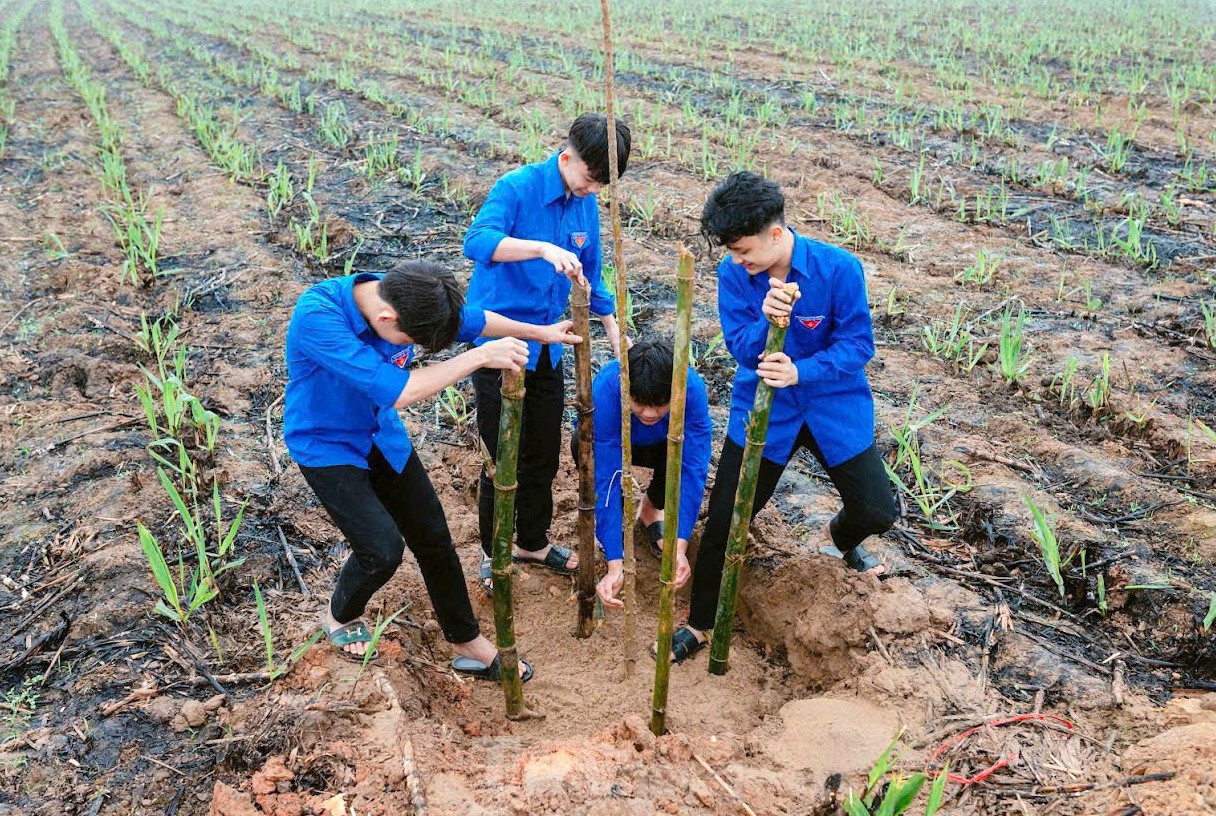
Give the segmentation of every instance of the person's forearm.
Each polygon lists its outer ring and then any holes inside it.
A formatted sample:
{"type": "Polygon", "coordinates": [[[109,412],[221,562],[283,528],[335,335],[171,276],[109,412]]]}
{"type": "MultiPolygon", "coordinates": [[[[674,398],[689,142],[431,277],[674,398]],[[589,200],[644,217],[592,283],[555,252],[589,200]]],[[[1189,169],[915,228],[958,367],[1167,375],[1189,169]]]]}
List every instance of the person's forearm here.
{"type": "Polygon", "coordinates": [[[425,366],[411,372],[407,384],[394,404],[395,408],[403,408],[433,396],[482,367],[485,360],[485,353],[478,347],[448,360],[425,366]]]}
{"type": "Polygon", "coordinates": [[[492,261],[497,263],[523,261],[541,258],[546,246],[546,242],[506,237],[499,242],[492,256],[492,261]]]}
{"type": "Polygon", "coordinates": [[[486,324],[481,333],[481,337],[512,337],[524,340],[542,340],[541,332],[546,327],[514,320],[492,311],[485,310],[486,324]]]}

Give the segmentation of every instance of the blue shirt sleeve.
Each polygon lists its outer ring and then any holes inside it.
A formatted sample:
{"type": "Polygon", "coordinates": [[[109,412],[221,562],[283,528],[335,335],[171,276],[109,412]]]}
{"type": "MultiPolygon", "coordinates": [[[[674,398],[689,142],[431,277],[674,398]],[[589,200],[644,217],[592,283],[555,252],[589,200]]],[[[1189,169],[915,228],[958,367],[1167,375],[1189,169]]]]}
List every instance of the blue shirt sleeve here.
{"type": "Polygon", "coordinates": [[[853,258],[851,262],[836,268],[832,283],[832,315],[831,342],[826,348],[795,362],[799,378],[799,384],[839,380],[855,375],[875,354],[871,315],[865,288],[864,273],[860,262],[853,258]]]}
{"type": "Polygon", "coordinates": [[[503,239],[508,237],[516,221],[518,206],[518,196],[514,185],[505,177],[498,180],[494,185],[467,232],[463,242],[463,254],[471,260],[488,265],[493,264],[492,258],[495,251],[503,239]]]}
{"type": "Polygon", "coordinates": [[[681,466],[681,490],[678,526],[678,539],[690,540],[699,514],[710,465],[712,433],[712,425],[709,409],[707,389],[703,379],[690,368],[687,386],[683,456],[681,466]]]}
{"type": "Polygon", "coordinates": [[[746,272],[738,272],[728,259],[724,259],[718,270],[718,283],[719,315],[725,344],[737,363],[747,369],[756,370],[760,361],[759,356],[764,351],[768,335],[769,321],[762,313],[759,304],[753,304],[749,296],[750,280],[746,272]]]}
{"type": "Polygon", "coordinates": [[[361,341],[351,330],[344,316],[339,311],[328,309],[314,309],[300,315],[298,329],[301,344],[299,352],[313,362],[336,376],[367,397],[378,407],[386,407],[394,405],[408,382],[410,372],[391,363],[369,345],[361,341]]]}
{"type": "Polygon", "coordinates": [[[619,375],[614,377],[607,368],[597,376],[593,384],[594,464],[597,497],[595,523],[597,536],[607,561],[623,559],[621,470],[622,460],[620,426],[621,416],[619,375]]]}
{"type": "Polygon", "coordinates": [[[467,305],[462,308],[462,315],[461,328],[457,335],[457,342],[471,342],[481,336],[485,329],[486,323],[485,310],[467,305]]]}
{"type": "Polygon", "coordinates": [[[591,286],[590,301],[590,313],[601,316],[615,313],[616,305],[614,294],[608,291],[603,275],[602,246],[598,208],[593,202],[588,234],[590,239],[580,253],[580,260],[583,266],[584,274],[591,286]]]}

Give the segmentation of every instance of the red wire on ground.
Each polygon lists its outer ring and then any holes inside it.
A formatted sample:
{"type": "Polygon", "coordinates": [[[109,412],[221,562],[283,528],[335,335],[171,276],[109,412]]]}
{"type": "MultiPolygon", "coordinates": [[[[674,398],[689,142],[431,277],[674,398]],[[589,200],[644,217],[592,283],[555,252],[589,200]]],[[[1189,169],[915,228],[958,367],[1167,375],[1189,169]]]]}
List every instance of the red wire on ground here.
{"type": "MultiPolygon", "coordinates": [[[[994,720],[966,730],[942,743],[931,755],[930,761],[936,760],[943,752],[983,729],[1030,721],[1056,721],[1071,731],[1075,730],[1076,725],[1069,720],[1054,714],[1034,713],[1025,713],[994,720]]],[[[990,766],[971,777],[967,777],[952,773],[948,775],[948,780],[964,786],[981,782],[1001,768],[1006,767],[1015,758],[1012,754],[999,759],[990,766]]]]}

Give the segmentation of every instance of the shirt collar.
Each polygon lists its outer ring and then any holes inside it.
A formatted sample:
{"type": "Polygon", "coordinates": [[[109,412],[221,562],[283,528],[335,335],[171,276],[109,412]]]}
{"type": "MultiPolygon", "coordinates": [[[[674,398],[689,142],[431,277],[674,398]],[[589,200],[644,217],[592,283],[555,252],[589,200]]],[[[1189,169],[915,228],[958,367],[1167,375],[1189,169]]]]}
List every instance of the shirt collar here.
{"type": "Polygon", "coordinates": [[[812,262],[809,243],[804,239],[792,228],[787,226],[787,227],[794,237],[794,245],[792,250],[791,263],[791,270],[796,271],[805,276],[810,272],[812,262]]]}
{"type": "Polygon", "coordinates": [[[353,289],[356,284],[372,280],[380,280],[383,275],[364,272],[349,276],[343,284],[342,291],[342,305],[344,314],[352,330],[358,336],[373,330],[360,311],[353,295],[353,289]]]}
{"type": "Polygon", "coordinates": [[[567,192],[559,167],[559,158],[561,154],[560,152],[551,157],[542,165],[543,181],[543,204],[549,204],[565,196],[567,192]]]}

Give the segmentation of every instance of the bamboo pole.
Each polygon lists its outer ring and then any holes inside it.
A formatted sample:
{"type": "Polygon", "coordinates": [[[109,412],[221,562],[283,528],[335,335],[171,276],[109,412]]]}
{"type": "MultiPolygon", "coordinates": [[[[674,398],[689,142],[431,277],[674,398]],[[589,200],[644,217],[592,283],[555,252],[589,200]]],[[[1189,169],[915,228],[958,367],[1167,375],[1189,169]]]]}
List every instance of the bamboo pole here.
{"type": "Polygon", "coordinates": [[[625,677],[631,677],[636,666],[637,652],[636,621],[637,617],[636,564],[634,541],[635,489],[632,471],[629,382],[628,350],[627,275],[623,254],[621,219],[619,204],[619,176],[615,111],[613,52],[611,27],[610,0],[601,0],[604,35],[604,70],[610,187],[611,192],[609,201],[614,249],[614,264],[616,287],[616,317],[620,333],[620,358],[622,470],[620,479],[622,494],[622,529],[624,583],[622,597],[626,605],[623,644],[623,668],[625,677]]]}
{"type": "Polygon", "coordinates": [[[523,373],[503,369],[501,390],[502,402],[497,459],[494,474],[495,501],[494,506],[492,571],[495,629],[508,719],[521,719],[526,717],[514,630],[511,567],[511,548],[515,525],[515,498],[517,487],[516,476],[524,393],[523,373]]]}
{"type": "Polygon", "coordinates": [[[590,637],[596,629],[595,613],[595,512],[596,498],[593,451],[594,415],[591,374],[589,309],[590,301],[590,289],[576,284],[571,290],[571,308],[574,334],[584,338],[583,342],[574,346],[574,363],[579,424],[578,429],[578,463],[579,497],[578,505],[579,565],[577,584],[578,616],[575,634],[580,638],[590,637]]]}
{"type": "Polygon", "coordinates": [[[658,619],[657,656],[656,663],[650,729],[657,737],[666,733],[666,722],[675,595],[674,577],[679,523],[686,397],[693,287],[694,259],[685,246],[680,243],[678,250],[676,322],[666,466],[665,503],[665,534],[660,576],[660,593],[658,619]]]}
{"type": "MultiPolygon", "coordinates": [[[[758,379],[752,409],[746,430],[746,441],[728,538],[724,569],[711,645],[708,669],[711,674],[722,675],[729,669],[729,650],[738,593],[738,580],[745,553],[753,508],[758,474],[768,426],[774,389],[758,379]]],[[[765,351],[766,355],[782,349],[789,323],[789,318],[770,319],[765,351]]],[[[793,284],[786,284],[785,291],[792,295],[796,288],[793,284]]]]}

